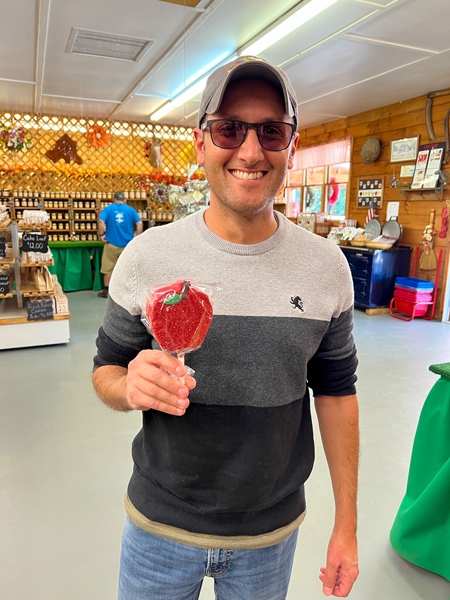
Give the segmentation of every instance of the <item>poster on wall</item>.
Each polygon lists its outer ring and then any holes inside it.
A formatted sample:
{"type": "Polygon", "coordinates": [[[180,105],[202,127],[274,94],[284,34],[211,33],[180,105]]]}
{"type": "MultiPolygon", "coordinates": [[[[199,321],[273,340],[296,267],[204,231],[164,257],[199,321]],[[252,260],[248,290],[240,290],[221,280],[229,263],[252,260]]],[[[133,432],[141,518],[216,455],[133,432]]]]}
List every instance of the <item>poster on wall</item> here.
{"type": "Polygon", "coordinates": [[[357,208],[368,208],[372,200],[372,207],[378,210],[382,206],[384,183],[384,177],[369,178],[366,177],[358,179],[358,189],[357,208]]]}
{"type": "Polygon", "coordinates": [[[439,177],[438,173],[441,168],[446,144],[443,142],[441,143],[432,143],[419,146],[419,152],[418,152],[413,180],[411,187],[413,189],[421,189],[434,188],[438,185],[439,177]]]}

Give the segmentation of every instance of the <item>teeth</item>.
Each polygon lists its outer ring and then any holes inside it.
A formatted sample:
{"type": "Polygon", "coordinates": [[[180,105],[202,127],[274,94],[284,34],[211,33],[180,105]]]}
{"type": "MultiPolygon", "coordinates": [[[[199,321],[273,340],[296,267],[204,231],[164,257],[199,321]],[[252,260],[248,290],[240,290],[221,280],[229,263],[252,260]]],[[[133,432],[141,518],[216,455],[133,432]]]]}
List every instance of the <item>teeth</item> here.
{"type": "Polygon", "coordinates": [[[261,178],[264,174],[263,172],[255,172],[251,173],[240,171],[231,171],[233,175],[241,179],[249,180],[253,180],[261,178]]]}

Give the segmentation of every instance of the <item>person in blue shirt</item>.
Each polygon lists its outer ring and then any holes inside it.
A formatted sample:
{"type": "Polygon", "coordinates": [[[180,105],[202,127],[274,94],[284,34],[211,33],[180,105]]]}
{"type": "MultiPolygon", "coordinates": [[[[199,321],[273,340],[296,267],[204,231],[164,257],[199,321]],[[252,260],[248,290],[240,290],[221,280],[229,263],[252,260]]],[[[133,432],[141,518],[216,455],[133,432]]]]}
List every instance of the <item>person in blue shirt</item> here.
{"type": "Polygon", "coordinates": [[[134,227],[136,224],[136,233],[139,235],[143,230],[143,223],[136,210],[125,203],[125,198],[123,192],[116,192],[114,195],[114,202],[102,210],[98,223],[98,234],[100,239],[105,242],[102,258],[101,272],[104,276],[104,287],[97,295],[107,299],[110,279],[116,263],[120,255],[126,246],[134,238],[134,227]]]}

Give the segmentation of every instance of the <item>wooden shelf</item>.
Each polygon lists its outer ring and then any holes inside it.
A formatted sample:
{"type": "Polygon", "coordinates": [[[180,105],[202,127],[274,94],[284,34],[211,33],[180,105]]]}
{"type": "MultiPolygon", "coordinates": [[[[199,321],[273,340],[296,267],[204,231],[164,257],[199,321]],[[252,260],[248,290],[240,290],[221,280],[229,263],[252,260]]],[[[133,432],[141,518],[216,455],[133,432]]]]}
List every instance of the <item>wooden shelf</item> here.
{"type": "MultiPolygon", "coordinates": [[[[8,325],[24,323],[31,323],[26,317],[6,318],[0,318],[0,325],[8,325]]],[[[70,312],[65,314],[54,314],[53,319],[42,321],[44,320],[33,320],[32,323],[40,322],[56,321],[63,320],[69,320],[71,317],[70,312]]]]}
{"type": "Polygon", "coordinates": [[[0,223],[0,230],[5,230],[11,223],[11,219],[8,219],[0,223]]]}
{"type": "Polygon", "coordinates": [[[45,296],[54,296],[54,288],[50,291],[43,292],[43,291],[40,292],[32,282],[25,280],[21,283],[20,290],[24,297],[45,296]]]}
{"type": "Polygon", "coordinates": [[[444,201],[444,194],[447,188],[442,189],[440,188],[402,188],[398,191],[406,196],[406,201],[444,201]]]}
{"type": "Polygon", "coordinates": [[[18,221],[18,227],[20,230],[29,231],[40,229],[41,230],[47,230],[51,228],[51,223],[47,222],[48,223],[34,224],[25,224],[23,220],[18,221]]]}

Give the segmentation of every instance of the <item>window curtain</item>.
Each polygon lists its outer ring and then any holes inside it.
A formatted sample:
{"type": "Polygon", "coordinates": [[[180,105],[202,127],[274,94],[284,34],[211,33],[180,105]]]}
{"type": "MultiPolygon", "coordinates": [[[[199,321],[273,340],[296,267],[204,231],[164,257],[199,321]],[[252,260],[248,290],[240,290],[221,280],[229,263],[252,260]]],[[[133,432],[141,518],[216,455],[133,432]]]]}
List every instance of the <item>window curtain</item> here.
{"type": "Polygon", "coordinates": [[[352,138],[350,137],[344,139],[316,146],[301,148],[296,151],[294,158],[294,165],[293,170],[300,170],[349,162],[351,161],[351,152],[352,138]]]}

